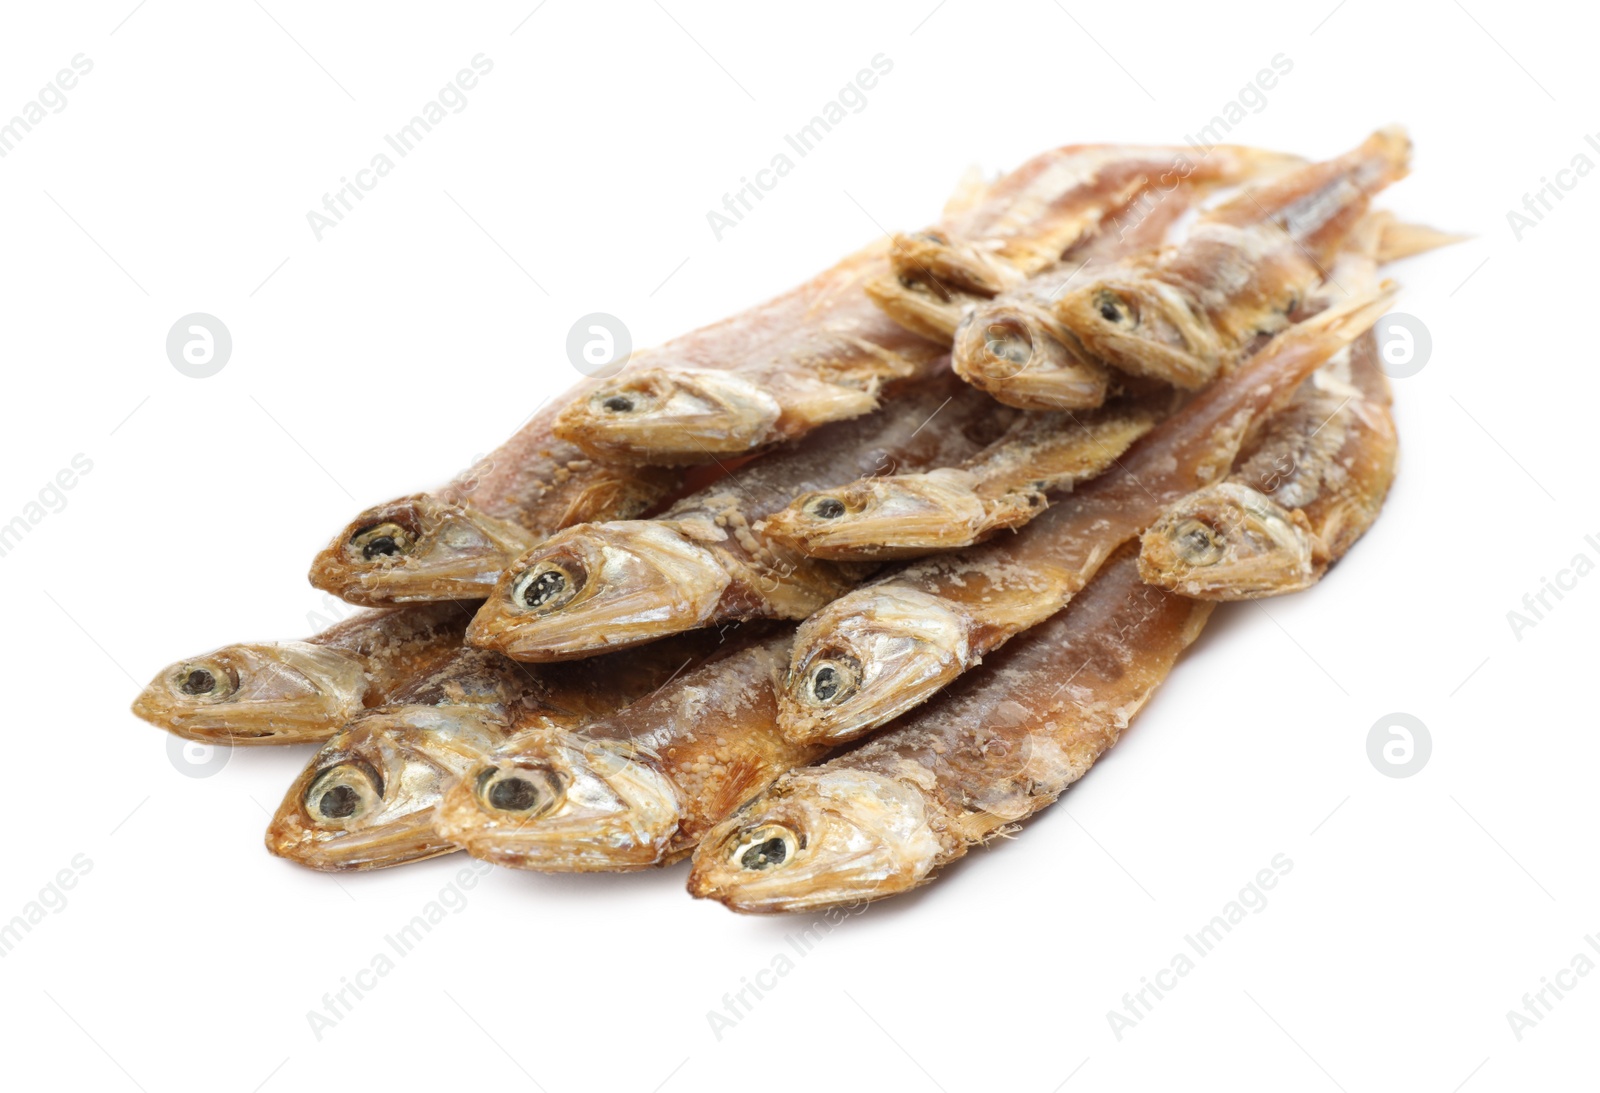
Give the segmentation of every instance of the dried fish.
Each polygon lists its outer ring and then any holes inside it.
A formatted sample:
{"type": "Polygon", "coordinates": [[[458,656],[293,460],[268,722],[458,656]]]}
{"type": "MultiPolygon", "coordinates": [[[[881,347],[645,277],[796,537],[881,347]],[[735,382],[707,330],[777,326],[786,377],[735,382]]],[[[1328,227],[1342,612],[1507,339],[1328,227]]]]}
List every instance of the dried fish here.
{"type": "Polygon", "coordinates": [[[987,201],[959,219],[917,233],[894,236],[890,270],[868,282],[866,290],[875,302],[905,328],[947,345],[963,313],[977,303],[993,297],[1057,262],[1071,246],[1101,230],[1108,219],[1142,220],[1151,209],[1167,213],[1164,195],[1177,194],[1174,205],[1185,205],[1202,188],[1237,183],[1298,161],[1278,153],[1222,144],[1203,154],[1188,146],[1078,145],[1059,148],[1034,158],[995,184],[987,201]]]}
{"type": "Polygon", "coordinates": [[[489,651],[461,648],[438,670],[412,682],[392,696],[392,704],[361,715],[328,740],[290,788],[268,827],[265,844],[272,853],[318,870],[339,871],[387,867],[451,852],[456,847],[433,832],[433,818],[445,791],[461,775],[523,725],[574,726],[609,713],[646,694],[717,648],[715,632],[682,637],[623,657],[603,657],[573,665],[525,666],[489,651]]]}
{"type": "Polygon", "coordinates": [[[850,481],[869,473],[950,465],[990,439],[1009,418],[981,400],[955,397],[966,389],[946,368],[874,416],[828,425],[794,446],[750,463],[653,520],[582,525],[555,536],[511,565],[469,628],[468,641],[529,661],[563,660],[649,641],[666,634],[734,619],[803,617],[860,581],[867,573],[862,567],[807,557],[768,538],[758,524],[801,493],[850,481]]]}
{"type": "MultiPolygon", "coordinates": [[[[795,439],[826,423],[859,416],[875,409],[886,384],[924,379],[940,368],[949,331],[932,342],[889,318],[862,292],[866,286],[895,278],[892,265],[918,249],[914,242],[903,238],[867,247],[802,287],[745,313],[635,356],[633,365],[563,411],[556,432],[597,457],[620,461],[670,464],[701,463],[795,439]]],[[[945,215],[939,226],[920,238],[973,255],[992,254],[1022,270],[1052,259],[1160,172],[1175,177],[1236,169],[1270,154],[1226,148],[1195,163],[1189,150],[1075,146],[1039,155],[945,215]]]]}
{"type": "Polygon", "coordinates": [[[1279,334],[1240,370],[1205,391],[1135,445],[1115,469],[1088,483],[1016,534],[972,548],[916,562],[832,602],[801,625],[780,710],[780,726],[792,740],[836,742],[851,739],[922,702],[1004,642],[1062,608],[1119,545],[1140,535],[1172,501],[1221,477],[1260,423],[1290,400],[1303,379],[1375,322],[1392,293],[1353,298],[1279,334]]]}
{"type": "Polygon", "coordinates": [[[1191,494],[1171,507],[1143,534],[1140,567],[1145,581],[1189,596],[1213,600],[1236,600],[1284,594],[1310,587],[1354,544],[1376,518],[1395,474],[1397,444],[1387,380],[1378,366],[1376,337],[1369,331],[1352,348],[1350,355],[1331,362],[1307,380],[1295,400],[1269,423],[1261,439],[1229,479],[1191,494]]]}
{"type": "Polygon", "coordinates": [[[727,653],[671,681],[654,694],[606,718],[584,724],[581,732],[549,725],[519,734],[469,770],[446,796],[435,823],[440,834],[475,856],[499,865],[548,871],[629,870],[665,864],[687,855],[705,831],[782,772],[817,759],[825,748],[786,742],[776,730],[776,696],[788,661],[793,631],[787,628],[766,638],[746,637],[727,653]]]}
{"type": "Polygon", "coordinates": [[[676,488],[680,476],[662,468],[628,468],[601,464],[554,435],[552,428],[561,406],[568,400],[581,400],[598,382],[591,379],[535,415],[510,440],[437,491],[410,495],[366,510],[345,527],[313,560],[310,583],[352,603],[373,606],[411,602],[483,598],[508,561],[562,528],[589,520],[627,519],[642,515],[676,488]]]}
{"type": "Polygon", "coordinates": [[[1143,260],[1132,260],[1060,298],[1054,313],[1091,357],[1128,373],[1156,378],[1186,388],[1197,388],[1236,363],[1258,337],[1284,329],[1325,275],[1351,230],[1365,214],[1372,195],[1406,174],[1411,142],[1400,129],[1384,129],[1346,155],[1288,173],[1209,210],[1179,245],[1143,260]]]}
{"type": "Polygon", "coordinates": [[[1142,584],[1131,547],[1124,547],[1064,610],[1011,643],[927,707],[915,711],[870,741],[821,766],[789,772],[706,835],[696,853],[688,891],[746,913],[792,912],[878,899],[928,883],[943,866],[1052,803],[1113,745],[1208,619],[1212,606],[1142,584]]]}
{"type": "Polygon", "coordinates": [[[806,555],[833,560],[881,560],[913,558],[979,543],[1001,530],[1020,527],[1045,510],[1048,493],[1066,490],[1103,472],[1158,421],[1175,401],[1168,395],[1122,401],[1082,413],[1039,413],[1019,415],[1000,438],[958,466],[917,473],[871,476],[838,488],[805,494],[760,525],[766,534],[806,555]]]}
{"type": "Polygon", "coordinates": [[[475,604],[451,602],[360,613],[304,641],[230,645],[168,666],[158,673],[133,704],[133,712],[146,721],[192,740],[235,745],[303,743],[325,740],[362,709],[384,703],[395,690],[449,658],[460,647],[475,604]]]}

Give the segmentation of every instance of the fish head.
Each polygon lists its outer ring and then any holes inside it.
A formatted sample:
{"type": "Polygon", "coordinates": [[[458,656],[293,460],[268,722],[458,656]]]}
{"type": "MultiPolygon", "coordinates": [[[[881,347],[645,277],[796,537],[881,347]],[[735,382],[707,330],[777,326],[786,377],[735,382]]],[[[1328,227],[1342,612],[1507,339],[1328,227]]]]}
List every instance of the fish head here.
{"type": "Polygon", "coordinates": [[[609,648],[621,648],[703,625],[731,579],[711,553],[666,521],[622,521],[577,526],[555,535],[508,567],[468,629],[467,641],[521,660],[550,661],[586,656],[609,648]]]}
{"type": "Polygon", "coordinates": [[[1220,353],[1217,337],[1210,325],[1195,315],[1181,293],[1165,281],[1135,269],[1102,277],[1064,296],[1055,307],[1055,315],[1091,357],[1129,374],[1154,377],[1187,389],[1202,386],[1215,374],[1220,353]]]}
{"type": "Polygon", "coordinates": [[[1086,355],[1072,336],[1030,308],[1016,305],[996,305],[979,309],[967,317],[956,331],[952,353],[953,368],[962,378],[1009,405],[1038,410],[1068,410],[1093,408],[1104,403],[1110,383],[1106,367],[1086,355]]]}
{"type": "Polygon", "coordinates": [[[938,861],[941,845],[930,821],[925,798],[904,782],[878,773],[843,767],[794,770],[710,831],[697,849],[688,885],[693,897],[714,899],[735,910],[748,913],[791,912],[872,900],[910,889],[926,879],[938,861]]]}
{"type": "Polygon", "coordinates": [[[719,456],[744,453],[770,442],[782,408],[773,396],[756,383],[727,371],[680,368],[639,368],[601,382],[584,397],[564,408],[554,424],[557,435],[597,458],[654,464],[695,464],[712,462],[719,456]]]}
{"type": "Polygon", "coordinates": [[[986,518],[985,506],[974,492],[978,482],[972,473],[954,468],[941,468],[931,472],[867,478],[842,487],[806,494],[766,520],[763,531],[807,555],[830,560],[868,560],[910,557],[969,543],[986,518]]]}
{"type": "Polygon", "coordinates": [[[929,698],[971,665],[970,621],[939,598],[917,590],[884,586],[863,588],[838,599],[806,620],[798,630],[789,670],[779,697],[778,725],[785,738],[798,743],[839,743],[856,738],[929,698]]]}
{"type": "Polygon", "coordinates": [[[678,826],[680,803],[674,786],[641,751],[625,741],[593,738],[557,727],[539,727],[519,734],[468,772],[448,793],[435,822],[440,833],[475,857],[515,868],[564,872],[642,868],[662,862],[678,826]]]}
{"type": "Polygon", "coordinates": [[[1191,597],[1215,600],[1245,599],[1303,589],[1316,578],[1316,540],[1300,510],[1288,510],[1264,494],[1239,482],[1225,481],[1194,492],[1167,509],[1142,537],[1139,560],[1140,576],[1146,583],[1191,597]]]}
{"type": "Polygon", "coordinates": [[[371,508],[359,515],[315,557],[310,574],[311,583],[352,603],[373,606],[418,601],[482,598],[508,563],[538,540],[525,529],[463,505],[447,503],[427,494],[417,494],[371,508]]]}
{"type": "Polygon", "coordinates": [[[401,706],[375,711],[358,719],[329,740],[292,785],[269,825],[265,844],[273,854],[319,870],[337,871],[379,868],[446,853],[456,848],[433,831],[434,814],[447,788],[468,768],[504,740],[504,720],[487,712],[466,707],[401,706]]]}
{"type": "Polygon", "coordinates": [[[159,672],[131,707],[138,717],[183,737],[210,743],[269,744],[321,741],[362,710],[370,682],[358,660],[333,648],[304,642],[236,644],[170,665],[159,672]]]}

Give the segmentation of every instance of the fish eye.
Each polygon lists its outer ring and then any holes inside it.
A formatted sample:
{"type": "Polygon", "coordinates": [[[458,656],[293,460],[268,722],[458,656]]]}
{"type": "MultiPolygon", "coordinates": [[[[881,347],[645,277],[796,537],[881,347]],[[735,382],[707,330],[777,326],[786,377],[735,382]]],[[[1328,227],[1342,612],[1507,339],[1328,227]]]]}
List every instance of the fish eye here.
{"type": "Polygon", "coordinates": [[[827,520],[833,520],[845,515],[846,507],[843,502],[834,497],[824,496],[813,501],[806,507],[809,514],[817,518],[827,520]]]}
{"type": "Polygon", "coordinates": [[[382,781],[373,768],[362,762],[345,762],[332,767],[317,775],[308,788],[304,797],[306,811],[313,821],[331,826],[342,826],[375,810],[382,799],[382,781]]]}
{"type": "Polygon", "coordinates": [[[409,530],[396,523],[385,522],[361,529],[354,534],[350,541],[351,549],[367,561],[373,561],[381,557],[390,557],[409,553],[414,544],[414,537],[409,530]]]}
{"type": "Polygon", "coordinates": [[[1113,293],[1103,292],[1097,297],[1096,304],[1101,318],[1109,323],[1122,324],[1130,321],[1132,317],[1132,311],[1127,301],[1113,293]]]}
{"type": "Polygon", "coordinates": [[[1031,337],[1027,329],[1019,324],[1011,322],[997,322],[989,325],[985,333],[984,348],[992,357],[1017,364],[1026,364],[1033,356],[1033,346],[1031,337]]]}
{"type": "Polygon", "coordinates": [[[238,681],[231,669],[215,664],[190,663],[180,665],[173,678],[175,688],[188,697],[219,699],[227,697],[237,689],[238,681]]]}
{"type": "Polygon", "coordinates": [[[633,399],[625,395],[614,395],[602,400],[601,407],[609,413],[630,413],[635,409],[636,405],[633,399]]]}
{"type": "Polygon", "coordinates": [[[579,591],[582,581],[581,573],[574,575],[551,563],[545,563],[528,570],[517,579],[512,590],[512,598],[514,603],[532,610],[547,611],[553,610],[567,603],[579,591]]]}
{"type": "Polygon", "coordinates": [[[477,791],[480,800],[488,807],[496,811],[526,813],[530,819],[548,812],[560,802],[564,793],[564,783],[556,773],[543,769],[519,768],[504,769],[493,768],[483,771],[478,780],[477,791]]]}
{"type": "Polygon", "coordinates": [[[742,868],[754,871],[760,871],[782,865],[793,856],[798,846],[798,839],[792,831],[779,825],[769,824],[747,832],[734,847],[730,856],[742,868]]]}
{"type": "Polygon", "coordinates": [[[1211,565],[1220,560],[1224,552],[1223,542],[1214,529],[1199,520],[1189,519],[1178,526],[1173,533],[1174,543],[1178,554],[1189,564],[1199,566],[1211,565]]]}
{"type": "Polygon", "coordinates": [[[810,668],[805,687],[806,697],[813,703],[819,705],[830,705],[843,700],[855,692],[859,678],[859,662],[849,656],[832,656],[815,661],[810,668]]]}

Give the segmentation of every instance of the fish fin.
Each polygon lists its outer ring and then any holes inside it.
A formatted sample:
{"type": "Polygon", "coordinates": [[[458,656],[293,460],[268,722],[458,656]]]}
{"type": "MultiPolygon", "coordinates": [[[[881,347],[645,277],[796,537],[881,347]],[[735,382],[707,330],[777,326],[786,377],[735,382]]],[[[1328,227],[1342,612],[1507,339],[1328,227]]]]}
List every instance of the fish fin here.
{"type": "Polygon", "coordinates": [[[1435,249],[1466,241],[1474,237],[1469,234],[1446,232],[1426,226],[1402,222],[1390,216],[1382,225],[1380,236],[1375,253],[1376,261],[1383,264],[1417,255],[1435,249]]]}
{"type": "Polygon", "coordinates": [[[943,219],[953,218],[969,211],[978,205],[989,188],[981,170],[976,164],[971,164],[963,171],[942,210],[943,219]]]}
{"type": "Polygon", "coordinates": [[[768,764],[754,756],[740,756],[727,764],[725,774],[716,788],[709,814],[718,817],[730,815],[765,786],[771,773],[768,764]]]}

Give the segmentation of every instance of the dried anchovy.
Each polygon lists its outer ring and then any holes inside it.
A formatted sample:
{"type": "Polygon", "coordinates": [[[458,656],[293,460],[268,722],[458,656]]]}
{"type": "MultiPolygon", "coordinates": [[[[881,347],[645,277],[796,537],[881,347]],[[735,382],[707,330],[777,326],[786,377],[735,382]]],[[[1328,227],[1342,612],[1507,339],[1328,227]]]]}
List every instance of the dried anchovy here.
{"type": "Polygon", "coordinates": [[[265,843],[272,853],[322,871],[378,869],[447,853],[456,847],[433,832],[433,816],[442,796],[459,775],[522,726],[537,724],[574,726],[605,715],[646,694],[718,648],[715,632],[685,636],[631,654],[598,658],[572,665],[528,666],[484,650],[458,648],[448,662],[396,692],[388,704],[357,717],[328,740],[293,783],[269,825],[265,843]]]}
{"type": "Polygon", "coordinates": [[[1132,260],[1061,297],[1053,313],[1092,358],[1131,374],[1147,376],[1187,388],[1200,387],[1238,360],[1258,337],[1285,329],[1343,247],[1347,236],[1366,213],[1371,196],[1406,173],[1411,143],[1401,130],[1383,129],[1346,155],[1285,174],[1209,210],[1177,246],[1142,260],[1132,260]]]}
{"type": "Polygon", "coordinates": [[[161,670],[133,703],[134,714],[189,740],[236,745],[322,742],[363,709],[383,703],[400,687],[449,658],[459,649],[476,603],[445,602],[361,613],[303,641],[237,644],[177,662],[161,670]]]}
{"type": "Polygon", "coordinates": [[[557,871],[638,869],[673,862],[689,852],[705,831],[782,772],[815,760],[825,748],[786,742],[776,730],[776,698],[789,657],[793,630],[735,641],[728,653],[667,683],[659,691],[609,716],[584,724],[581,731],[550,725],[519,734],[466,772],[446,796],[435,823],[440,834],[479,858],[515,868],[557,871]]]}
{"type": "Polygon", "coordinates": [[[828,425],[794,446],[755,460],[653,520],[580,525],[555,536],[511,565],[469,628],[468,640],[526,661],[562,660],[648,641],[670,633],[737,619],[803,617],[866,577],[865,568],[804,556],[768,538],[758,524],[802,492],[851,481],[866,473],[949,465],[964,457],[1011,419],[988,402],[960,396],[967,389],[946,368],[873,416],[828,425]]]}
{"type": "Polygon", "coordinates": [[[1061,609],[1113,551],[1148,527],[1168,504],[1222,476],[1259,425],[1290,400],[1303,379],[1375,322],[1390,295],[1386,293],[1338,305],[1286,331],[1237,371],[1200,394],[1184,409],[1142,439],[1116,469],[1095,479],[1013,536],[917,562],[841,597],[808,618],[800,628],[779,715],[783,731],[794,740],[849,740],[922,702],[1003,642],[1061,609]]]}
{"type": "Polygon", "coordinates": [[[1202,628],[1213,606],[1144,585],[1130,548],[1124,548],[1064,610],[1005,647],[953,688],[864,744],[818,767],[791,771],[705,836],[696,853],[689,892],[747,913],[801,911],[882,898],[925,884],[950,862],[1053,802],[1112,745],[1202,628]]]}
{"type": "Polygon", "coordinates": [[[535,415],[511,439],[444,486],[432,492],[414,494],[367,509],[347,524],[314,559],[309,575],[312,584],[352,603],[373,606],[412,602],[483,598],[509,560],[560,529],[583,521],[633,518],[646,512],[677,487],[680,475],[662,468],[627,468],[598,463],[551,431],[561,406],[593,388],[597,381],[588,381],[535,415]]]}

